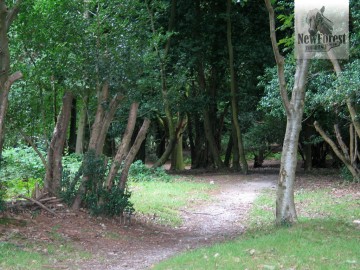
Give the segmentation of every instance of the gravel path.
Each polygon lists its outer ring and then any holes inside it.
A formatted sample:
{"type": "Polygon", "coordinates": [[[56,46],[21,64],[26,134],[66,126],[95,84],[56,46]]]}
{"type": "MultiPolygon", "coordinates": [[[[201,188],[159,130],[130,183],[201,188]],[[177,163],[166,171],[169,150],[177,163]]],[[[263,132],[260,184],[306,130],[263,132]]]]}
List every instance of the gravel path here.
{"type": "Polygon", "coordinates": [[[118,265],[107,268],[112,270],[129,269],[135,270],[148,269],[154,264],[178,253],[186,250],[208,245],[214,243],[232,239],[241,234],[244,230],[245,222],[248,212],[251,207],[252,203],[261,191],[265,189],[275,188],[275,183],[277,178],[277,174],[256,174],[243,176],[234,174],[226,175],[218,175],[206,175],[194,176],[195,179],[201,181],[207,181],[215,184],[219,187],[216,193],[212,195],[212,199],[203,204],[188,208],[182,209],[182,215],[184,222],[182,227],[169,230],[156,230],[151,237],[145,238],[140,241],[134,241],[136,249],[127,251],[118,257],[118,265]]]}

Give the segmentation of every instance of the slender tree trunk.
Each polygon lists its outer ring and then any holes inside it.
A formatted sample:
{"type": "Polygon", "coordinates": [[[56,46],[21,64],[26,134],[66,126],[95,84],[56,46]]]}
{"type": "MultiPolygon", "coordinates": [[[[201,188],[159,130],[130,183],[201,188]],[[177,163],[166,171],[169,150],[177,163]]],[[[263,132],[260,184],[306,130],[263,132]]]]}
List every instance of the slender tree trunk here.
{"type": "Polygon", "coordinates": [[[57,119],[52,138],[48,151],[47,158],[47,163],[45,179],[44,184],[45,191],[50,193],[57,196],[60,189],[60,185],[62,173],[62,156],[67,133],[67,129],[69,124],[71,112],[71,108],[73,96],[71,92],[66,92],[63,98],[63,103],[61,111],[57,119]]]}
{"type": "Polygon", "coordinates": [[[311,128],[305,121],[304,126],[304,141],[305,139],[304,146],[304,158],[305,156],[304,164],[304,168],[307,172],[308,171],[312,170],[312,144],[310,143],[312,132],[311,133],[311,128]]]}
{"type": "Polygon", "coordinates": [[[226,153],[225,151],[224,166],[226,167],[230,167],[230,163],[233,149],[233,138],[232,134],[230,134],[229,139],[227,144],[226,153]]]}
{"type": "Polygon", "coordinates": [[[232,116],[233,124],[236,132],[234,136],[236,135],[238,149],[241,165],[242,172],[246,174],[248,171],[248,165],[245,156],[244,148],[243,144],[242,135],[238,118],[238,108],[236,90],[236,83],[234,65],[234,55],[232,43],[232,37],[231,30],[232,32],[231,21],[231,8],[232,0],[227,0],[227,41],[229,57],[229,66],[231,78],[230,86],[231,90],[231,96],[232,116]]]}
{"type": "Polygon", "coordinates": [[[10,56],[8,34],[9,29],[13,21],[16,17],[19,11],[21,1],[17,1],[14,6],[11,10],[8,9],[4,1],[0,1],[0,166],[1,164],[2,152],[5,133],[5,119],[7,111],[8,105],[8,97],[10,89],[13,83],[18,80],[22,78],[22,73],[18,71],[11,75],[9,75],[10,69],[10,56]]]}
{"type": "Polygon", "coordinates": [[[118,172],[122,162],[127,155],[129,150],[131,140],[133,132],[135,127],[138,108],[140,103],[134,102],[131,106],[128,118],[128,121],[126,129],[119,146],[113,162],[112,164],[106,181],[106,185],[109,190],[113,185],[116,176],[118,172]]]}
{"type": "Polygon", "coordinates": [[[298,145],[305,100],[305,89],[310,60],[306,59],[297,59],[294,86],[292,92],[291,101],[288,97],[284,69],[284,57],[280,54],[276,39],[274,11],[269,0],[264,0],[269,13],[270,34],[274,55],[278,69],[278,74],[281,98],[286,112],[287,120],[286,131],[283,146],[279,178],[277,186],[276,213],[276,224],[291,224],[297,221],[294,199],[294,184],[297,165],[297,161],[298,145]]]}
{"type": "Polygon", "coordinates": [[[86,125],[87,117],[88,97],[88,95],[87,94],[82,105],[78,127],[77,132],[76,140],[76,144],[75,153],[79,154],[83,154],[84,150],[84,141],[86,125]]]}
{"type": "Polygon", "coordinates": [[[76,131],[77,113],[77,102],[76,98],[73,98],[71,109],[70,127],[69,132],[69,136],[68,143],[69,153],[73,153],[75,152],[76,144],[76,131]]]}
{"type": "Polygon", "coordinates": [[[146,118],[143,123],[133,145],[130,150],[126,157],[121,175],[120,182],[119,187],[120,185],[120,189],[125,189],[128,176],[128,173],[131,165],[140,147],[145,138],[151,122],[150,120],[146,118]]]}
{"type": "MultiPolygon", "coordinates": [[[[160,71],[163,101],[164,105],[164,109],[167,121],[169,137],[169,141],[164,152],[161,157],[157,160],[153,166],[153,168],[159,167],[163,165],[169,158],[171,154],[177,143],[177,136],[175,131],[179,126],[175,129],[174,123],[170,102],[168,96],[166,66],[166,62],[170,48],[171,42],[171,36],[167,40],[163,54],[161,54],[157,44],[153,45],[160,63],[160,71]]],[[[168,26],[168,32],[173,31],[175,23],[176,10],[177,0],[171,0],[171,9],[168,26]]],[[[157,32],[155,28],[155,24],[153,10],[152,10],[148,1],[146,1],[148,13],[150,18],[151,28],[154,36],[156,36],[157,32]]]]}
{"type": "MultiPolygon", "coordinates": [[[[236,128],[235,130],[235,126],[233,123],[232,129],[232,135],[233,145],[232,152],[233,156],[232,165],[232,169],[235,171],[240,171],[241,168],[240,163],[239,147],[238,145],[239,141],[237,135],[236,128]]],[[[233,122],[233,120],[231,121],[233,122]]]]}

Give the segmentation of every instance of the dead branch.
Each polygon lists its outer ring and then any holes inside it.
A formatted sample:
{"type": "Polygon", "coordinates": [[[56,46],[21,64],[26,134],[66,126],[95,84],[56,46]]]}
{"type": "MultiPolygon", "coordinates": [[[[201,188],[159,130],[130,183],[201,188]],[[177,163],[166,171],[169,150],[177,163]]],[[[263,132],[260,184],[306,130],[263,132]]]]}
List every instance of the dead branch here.
{"type": "Polygon", "coordinates": [[[43,209],[49,212],[55,216],[57,217],[61,217],[59,215],[52,210],[50,209],[40,202],[34,199],[21,195],[20,195],[17,197],[25,199],[34,203],[35,204],[36,204],[42,208],[43,209]]]}

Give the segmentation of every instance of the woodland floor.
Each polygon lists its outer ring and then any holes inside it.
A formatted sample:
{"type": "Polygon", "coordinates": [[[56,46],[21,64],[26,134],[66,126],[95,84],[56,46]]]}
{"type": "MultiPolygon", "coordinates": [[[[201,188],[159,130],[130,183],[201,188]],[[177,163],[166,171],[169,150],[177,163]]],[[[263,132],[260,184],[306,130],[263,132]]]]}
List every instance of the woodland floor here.
{"type": "MultiPolygon", "coordinates": [[[[173,228],[159,226],[152,222],[146,222],[142,219],[133,218],[131,226],[120,225],[119,220],[93,217],[83,212],[75,214],[70,212],[62,218],[55,218],[43,212],[34,218],[25,213],[18,217],[27,222],[26,226],[20,226],[12,225],[4,227],[0,226],[0,241],[5,241],[10,234],[17,233],[28,239],[36,241],[54,241],[54,234],[80,248],[92,253],[92,258],[88,260],[55,262],[46,269],[147,269],[158,262],[182,251],[232,239],[243,233],[245,229],[247,216],[253,202],[259,193],[265,189],[274,189],[278,173],[276,168],[268,168],[266,169],[254,170],[248,175],[242,175],[238,173],[221,174],[217,173],[198,173],[192,176],[194,180],[199,181],[213,182],[219,187],[212,191],[211,200],[195,205],[190,208],[184,208],[181,212],[183,223],[181,227],[173,228]]],[[[333,182],[324,177],[324,181],[308,181],[309,176],[305,174],[297,178],[297,185],[314,187],[331,186],[333,182]]]]}

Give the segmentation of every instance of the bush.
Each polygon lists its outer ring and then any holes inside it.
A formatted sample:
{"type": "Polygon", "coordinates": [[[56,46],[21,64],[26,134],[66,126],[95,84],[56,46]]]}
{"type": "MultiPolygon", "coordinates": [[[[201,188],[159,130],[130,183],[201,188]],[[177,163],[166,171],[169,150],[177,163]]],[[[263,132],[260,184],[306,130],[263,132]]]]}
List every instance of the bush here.
{"type": "Polygon", "coordinates": [[[172,177],[167,174],[163,168],[159,168],[153,169],[149,168],[144,164],[143,164],[141,160],[138,160],[133,163],[130,168],[129,173],[129,181],[138,182],[159,181],[163,181],[168,182],[172,180],[172,177]]]}
{"type": "Polygon", "coordinates": [[[80,162],[81,158],[80,156],[68,156],[66,161],[64,163],[64,170],[61,185],[61,196],[67,204],[71,204],[79,190],[81,180],[84,175],[88,177],[88,181],[86,183],[86,192],[83,196],[84,207],[90,210],[91,214],[96,215],[100,215],[113,216],[120,215],[124,212],[132,212],[134,211],[132,203],[130,201],[131,193],[126,190],[121,190],[118,186],[118,182],[115,182],[113,188],[109,191],[105,186],[105,181],[108,171],[108,166],[107,166],[103,156],[97,156],[94,151],[89,151],[84,155],[82,163],[80,162]]]}
{"type": "MultiPolygon", "coordinates": [[[[42,179],[45,173],[45,169],[39,157],[32,148],[23,145],[18,147],[6,149],[3,152],[3,159],[1,163],[0,178],[2,182],[2,187],[3,199],[15,196],[20,194],[23,195],[30,196],[32,191],[36,184],[42,185],[42,179]]],[[[41,153],[45,156],[45,151],[41,153]]]]}
{"type": "Polygon", "coordinates": [[[5,194],[6,194],[5,190],[1,189],[0,190],[0,212],[4,211],[6,207],[4,199],[5,199],[5,194]]]}
{"type": "Polygon", "coordinates": [[[353,177],[353,176],[346,166],[342,166],[340,170],[340,176],[344,181],[353,182],[360,182],[360,179],[359,178],[357,179],[353,177]]]}

